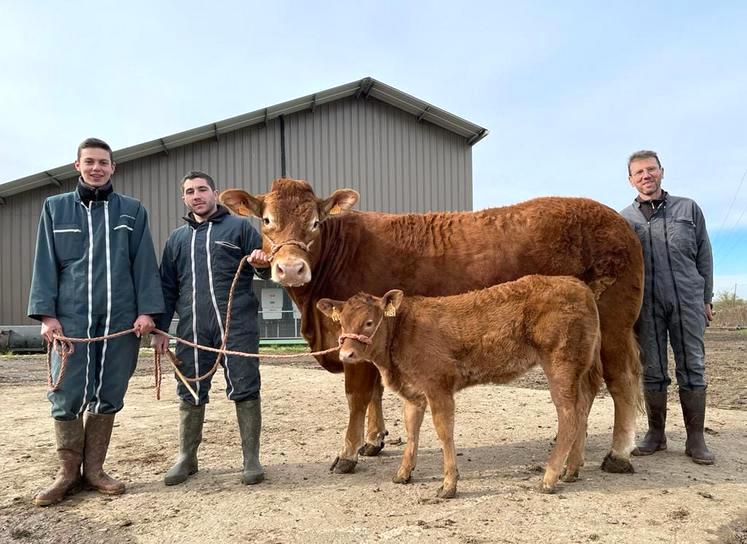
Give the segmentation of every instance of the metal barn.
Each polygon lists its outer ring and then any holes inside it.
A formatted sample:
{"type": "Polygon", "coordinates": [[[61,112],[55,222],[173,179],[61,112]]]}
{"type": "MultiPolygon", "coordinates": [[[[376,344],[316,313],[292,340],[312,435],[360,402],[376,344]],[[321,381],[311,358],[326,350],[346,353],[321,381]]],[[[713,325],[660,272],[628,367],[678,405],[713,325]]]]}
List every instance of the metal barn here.
{"type": "MultiPolygon", "coordinates": [[[[318,195],[325,196],[340,187],[352,187],[361,193],[360,209],[402,213],[472,209],[472,146],[488,134],[486,129],[374,79],[366,78],[338,87],[130,147],[113,151],[117,169],[113,179],[116,191],[139,198],[149,210],[152,231],[157,251],[161,250],[170,231],[180,225],[185,211],[181,201],[179,181],[188,170],[201,170],[213,175],[219,189],[240,187],[252,193],[265,193],[274,179],[283,176],[309,180],[318,195]]],[[[25,316],[38,221],[45,197],[74,189],[78,174],[70,164],[0,184],[0,331],[18,330],[20,326],[37,324],[25,316]]],[[[298,325],[289,297],[274,284],[257,280],[254,287],[262,306],[261,333],[264,338],[289,338],[298,336],[298,325]]],[[[72,160],[78,142],[70,142],[72,160]]],[[[107,134],[90,134],[105,139],[107,134]]]]}

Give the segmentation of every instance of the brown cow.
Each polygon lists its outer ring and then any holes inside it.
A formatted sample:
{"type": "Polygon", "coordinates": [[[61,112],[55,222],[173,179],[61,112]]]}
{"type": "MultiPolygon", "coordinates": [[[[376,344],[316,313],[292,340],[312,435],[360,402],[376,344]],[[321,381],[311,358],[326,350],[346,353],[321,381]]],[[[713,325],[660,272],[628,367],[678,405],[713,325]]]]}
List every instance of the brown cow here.
{"type": "MultiPolygon", "coordinates": [[[[345,300],[361,290],[379,296],[397,287],[412,295],[444,296],[479,289],[531,274],[572,275],[586,282],[597,295],[602,335],[602,362],[605,381],[616,405],[612,447],[601,468],[610,472],[633,472],[629,454],[634,446],[636,409],[639,403],[640,362],[633,327],[639,311],[643,285],[642,254],[639,241],[625,221],[615,211],[590,199],[545,197],[510,206],[476,212],[413,214],[399,215],[350,211],[358,199],[358,193],[349,189],[336,190],[328,199],[317,198],[308,182],[278,178],[269,193],[253,196],[242,190],[226,190],[220,200],[237,214],[261,218],[265,251],[272,254],[272,279],[285,286],[302,314],[301,332],[314,351],[337,346],[340,326],[315,311],[315,303],[322,298],[345,300]]],[[[378,371],[372,364],[342,365],[335,354],[319,357],[320,365],[333,372],[344,370],[349,420],[343,448],[334,467],[335,472],[353,472],[360,451],[365,455],[375,455],[381,450],[386,432],[381,407],[383,388],[378,371]],[[368,428],[364,439],[364,419],[368,407],[368,428]]]]}
{"type": "Polygon", "coordinates": [[[583,462],[587,417],[594,398],[602,383],[600,352],[601,336],[594,294],[584,283],[573,277],[533,275],[485,289],[447,297],[405,297],[401,290],[390,290],[381,299],[361,293],[345,301],[320,300],[316,307],[328,317],[341,323],[339,359],[346,363],[374,362],[386,385],[405,399],[405,423],[408,439],[400,467],[393,479],[395,483],[408,483],[416,464],[420,428],[426,406],[430,405],[435,428],[442,445],[444,460],[444,481],[437,495],[447,499],[455,496],[458,477],[453,433],[454,421],[454,393],[468,386],[490,383],[507,383],[537,364],[543,367],[558,416],[557,439],[550,455],[540,490],[547,493],[554,492],[564,464],[568,459],[564,481],[574,481],[583,462]]]}

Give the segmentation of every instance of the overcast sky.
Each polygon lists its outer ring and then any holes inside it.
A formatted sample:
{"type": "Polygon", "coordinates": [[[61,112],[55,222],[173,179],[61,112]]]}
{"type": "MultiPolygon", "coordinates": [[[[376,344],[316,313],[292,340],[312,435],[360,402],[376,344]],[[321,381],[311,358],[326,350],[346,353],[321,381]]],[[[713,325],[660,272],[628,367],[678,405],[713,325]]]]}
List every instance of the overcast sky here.
{"type": "Polygon", "coordinates": [[[0,1],[0,120],[0,184],[72,161],[77,143],[89,135],[103,136],[116,150],[370,76],[489,129],[491,135],[474,146],[474,209],[511,203],[542,195],[589,196],[620,210],[635,194],[627,182],[626,157],[641,147],[657,150],[665,168],[664,188],[673,194],[694,198],[704,210],[715,253],[717,290],[730,289],[747,298],[747,33],[747,2],[409,2],[167,1],[0,1]]]}

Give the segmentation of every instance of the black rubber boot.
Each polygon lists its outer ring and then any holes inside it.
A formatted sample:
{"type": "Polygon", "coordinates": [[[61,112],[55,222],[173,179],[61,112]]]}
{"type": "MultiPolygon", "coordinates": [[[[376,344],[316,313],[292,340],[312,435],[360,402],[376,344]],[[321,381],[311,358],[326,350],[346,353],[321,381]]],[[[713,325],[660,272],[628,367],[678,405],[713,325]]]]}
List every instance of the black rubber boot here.
{"type": "Polygon", "coordinates": [[[264,470],[259,461],[259,456],[261,425],[262,421],[261,416],[261,400],[258,395],[258,398],[253,400],[247,400],[235,403],[237,416],[241,439],[243,455],[243,463],[242,482],[246,485],[254,485],[264,480],[264,470]]]}
{"type": "Polygon", "coordinates": [[[205,413],[205,405],[196,406],[182,400],[179,408],[180,416],[179,433],[180,453],[176,462],[167,472],[164,478],[164,482],[166,486],[181,484],[198,471],[198,465],[197,450],[202,440],[202,435],[205,413]]]}
{"type": "Polygon", "coordinates": [[[683,417],[687,433],[686,448],[685,453],[692,458],[693,462],[704,465],[712,465],[715,461],[715,456],[708,449],[705,443],[704,436],[704,424],[706,392],[705,389],[690,391],[679,389],[679,395],[683,413],[683,417]]]}
{"type": "Polygon", "coordinates": [[[649,429],[643,439],[631,453],[636,456],[645,456],[650,455],[658,451],[663,451],[667,449],[667,442],[665,434],[665,428],[667,408],[667,392],[649,391],[644,391],[644,395],[648,420],[649,429]]]}

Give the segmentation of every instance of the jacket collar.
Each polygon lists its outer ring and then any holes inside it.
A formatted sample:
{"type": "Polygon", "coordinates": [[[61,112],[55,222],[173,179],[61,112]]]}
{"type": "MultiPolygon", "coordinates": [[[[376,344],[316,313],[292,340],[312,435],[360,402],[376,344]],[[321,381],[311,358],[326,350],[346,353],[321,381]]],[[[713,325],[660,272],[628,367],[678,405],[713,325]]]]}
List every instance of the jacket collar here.
{"type": "Polygon", "coordinates": [[[652,207],[657,207],[667,200],[667,198],[669,195],[666,191],[662,190],[662,194],[660,199],[652,200],[642,200],[638,195],[634,200],[634,202],[639,209],[643,204],[649,203],[652,207]]]}
{"type": "Polygon", "coordinates": [[[81,177],[79,177],[77,187],[75,193],[77,198],[86,205],[93,201],[93,202],[104,201],[108,200],[109,196],[113,191],[111,179],[108,180],[105,185],[97,188],[91,186],[85,183],[81,177]]]}
{"type": "Polygon", "coordinates": [[[201,223],[195,220],[193,212],[190,212],[182,218],[194,228],[197,228],[201,225],[211,222],[221,222],[225,216],[230,215],[229,210],[220,204],[218,204],[215,212],[205,221],[201,223]]]}

